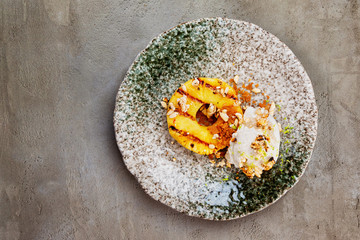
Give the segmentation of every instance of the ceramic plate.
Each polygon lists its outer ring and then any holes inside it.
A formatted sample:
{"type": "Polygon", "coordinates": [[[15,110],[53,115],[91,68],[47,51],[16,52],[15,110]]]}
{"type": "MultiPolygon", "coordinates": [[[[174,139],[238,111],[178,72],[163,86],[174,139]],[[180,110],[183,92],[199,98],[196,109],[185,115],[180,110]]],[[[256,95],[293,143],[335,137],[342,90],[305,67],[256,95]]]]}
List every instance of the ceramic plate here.
{"type": "Polygon", "coordinates": [[[317,125],[317,109],[311,82],[302,65],[290,49],[277,38],[254,24],[236,20],[217,18],[207,18],[181,24],[159,35],[139,54],[130,68],[118,91],[114,116],[114,122],[117,143],[120,149],[125,163],[130,172],[135,176],[147,194],[166,205],[186,214],[212,220],[226,220],[242,217],[260,210],[273,203],[286,193],[299,179],[304,172],[309,161],[316,137],[317,125]],[[160,103],[163,97],[170,98],[179,85],[195,77],[205,77],[218,78],[227,82],[236,75],[240,76],[239,86],[250,78],[279,106],[275,116],[285,130],[281,134],[280,156],[273,168],[263,173],[261,178],[250,179],[234,168],[218,168],[211,165],[208,158],[189,151],[172,139],[167,130],[166,113],[160,103]]]}

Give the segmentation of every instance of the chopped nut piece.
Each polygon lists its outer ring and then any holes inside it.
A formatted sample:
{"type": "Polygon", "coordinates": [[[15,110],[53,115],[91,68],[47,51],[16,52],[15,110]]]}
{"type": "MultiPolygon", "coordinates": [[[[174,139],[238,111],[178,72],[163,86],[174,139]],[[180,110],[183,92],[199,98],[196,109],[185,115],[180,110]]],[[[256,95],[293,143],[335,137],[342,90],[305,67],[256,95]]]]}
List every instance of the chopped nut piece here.
{"type": "Polygon", "coordinates": [[[170,114],[174,113],[174,111],[175,110],[171,109],[167,112],[167,115],[172,115],[170,114]]]}
{"type": "Polygon", "coordinates": [[[173,113],[169,115],[169,118],[174,118],[180,113],[177,112],[173,112],[173,113]]]}
{"type": "Polygon", "coordinates": [[[216,108],[214,104],[210,103],[210,104],[206,112],[206,116],[209,118],[216,112],[216,108]]]}
{"type": "Polygon", "coordinates": [[[267,119],[265,118],[260,118],[257,122],[257,127],[260,127],[268,125],[267,124],[267,119]]]}
{"type": "Polygon", "coordinates": [[[209,148],[211,149],[215,149],[215,145],[213,144],[209,144],[209,148]]]}
{"type": "Polygon", "coordinates": [[[237,84],[239,80],[239,76],[237,74],[234,78],[234,82],[237,84]]]}
{"type": "Polygon", "coordinates": [[[262,113],[262,108],[257,108],[255,112],[257,115],[261,115],[262,113]]]}
{"type": "Polygon", "coordinates": [[[276,161],[272,160],[268,162],[263,164],[262,165],[265,171],[270,170],[273,166],[275,163],[275,162],[276,161]]]}
{"type": "Polygon", "coordinates": [[[213,139],[217,139],[219,136],[219,134],[214,134],[212,138],[213,139]]]}
{"type": "Polygon", "coordinates": [[[167,109],[167,103],[165,101],[161,101],[161,106],[165,109],[167,109]]]}
{"type": "Polygon", "coordinates": [[[261,90],[257,88],[253,88],[255,89],[252,89],[252,92],[256,93],[256,94],[261,92],[261,90]]]}
{"type": "Polygon", "coordinates": [[[226,123],[228,121],[229,117],[225,112],[220,112],[220,116],[226,123]]]}
{"type": "Polygon", "coordinates": [[[257,115],[257,119],[263,118],[267,118],[268,116],[268,111],[264,108],[257,108],[255,112],[258,116],[257,115]]]}
{"type": "Polygon", "coordinates": [[[231,168],[231,163],[227,161],[226,163],[226,167],[231,168]]]}
{"type": "Polygon", "coordinates": [[[226,94],[228,94],[229,88],[230,87],[226,87],[225,91],[223,92],[226,94]]]}
{"type": "Polygon", "coordinates": [[[221,87],[220,92],[223,97],[225,97],[225,93],[223,88],[222,89],[221,87]]]}
{"type": "Polygon", "coordinates": [[[258,141],[266,141],[264,140],[268,141],[271,139],[267,136],[263,135],[258,135],[255,140],[258,141]]]}
{"type": "Polygon", "coordinates": [[[244,157],[243,156],[240,160],[239,164],[239,168],[242,168],[245,164],[247,161],[248,160],[244,157]]]}
{"type": "Polygon", "coordinates": [[[178,98],[177,101],[179,104],[185,104],[187,100],[187,96],[186,95],[182,95],[182,97],[178,98]]]}
{"type": "Polygon", "coordinates": [[[262,171],[262,169],[260,167],[256,166],[254,168],[255,175],[258,177],[261,177],[262,171]]]}
{"type": "Polygon", "coordinates": [[[192,82],[192,86],[196,87],[197,86],[198,86],[200,82],[199,81],[196,77],[192,82]]]}
{"type": "Polygon", "coordinates": [[[237,100],[236,100],[233,105],[234,106],[240,106],[241,102],[237,100]]]}
{"type": "Polygon", "coordinates": [[[258,151],[262,149],[263,148],[267,153],[267,151],[269,147],[267,143],[267,141],[271,140],[269,138],[269,137],[262,135],[258,135],[255,140],[255,141],[251,143],[251,148],[258,151]]]}
{"type": "Polygon", "coordinates": [[[236,127],[237,127],[239,123],[238,119],[235,119],[234,124],[236,127]]]}
{"type": "Polygon", "coordinates": [[[275,104],[276,103],[272,102],[269,110],[269,113],[272,117],[274,114],[275,108],[275,104]]]}
{"type": "Polygon", "coordinates": [[[181,88],[185,93],[186,91],[186,87],[183,83],[181,86],[181,88]]]}
{"type": "Polygon", "coordinates": [[[185,103],[188,101],[187,100],[187,96],[185,95],[181,96],[183,97],[177,99],[179,105],[180,105],[182,113],[183,112],[187,112],[188,108],[189,110],[190,105],[185,103]]]}
{"type": "Polygon", "coordinates": [[[170,109],[175,110],[175,107],[171,101],[169,104],[170,109]]]}
{"type": "Polygon", "coordinates": [[[242,122],[243,118],[241,113],[235,113],[235,116],[238,118],[240,123],[242,122]]]}
{"type": "Polygon", "coordinates": [[[225,161],[223,160],[220,162],[219,162],[217,166],[219,167],[223,167],[225,165],[225,161]]]}
{"type": "Polygon", "coordinates": [[[259,150],[261,148],[261,144],[255,141],[251,143],[251,148],[255,150],[259,150]]]}

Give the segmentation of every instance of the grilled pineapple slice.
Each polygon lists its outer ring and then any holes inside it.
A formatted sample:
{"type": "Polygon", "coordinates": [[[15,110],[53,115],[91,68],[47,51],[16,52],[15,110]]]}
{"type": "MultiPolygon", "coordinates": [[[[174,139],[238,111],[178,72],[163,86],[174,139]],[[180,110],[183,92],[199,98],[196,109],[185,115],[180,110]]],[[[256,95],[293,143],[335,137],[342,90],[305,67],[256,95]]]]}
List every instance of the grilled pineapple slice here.
{"type": "Polygon", "coordinates": [[[239,112],[242,116],[242,111],[234,89],[226,83],[218,79],[210,78],[199,78],[192,79],[183,84],[173,95],[169,101],[168,105],[167,120],[170,135],[182,145],[186,148],[199,154],[206,155],[213,154],[229,145],[232,133],[235,131],[234,125],[239,124],[239,112]],[[209,114],[215,114],[219,117],[212,126],[206,126],[200,125],[196,119],[196,115],[198,111],[204,104],[210,104],[208,111],[213,111],[209,114]],[[224,139],[227,131],[227,137],[229,139],[224,139]],[[218,134],[214,134],[217,128],[218,134]]]}

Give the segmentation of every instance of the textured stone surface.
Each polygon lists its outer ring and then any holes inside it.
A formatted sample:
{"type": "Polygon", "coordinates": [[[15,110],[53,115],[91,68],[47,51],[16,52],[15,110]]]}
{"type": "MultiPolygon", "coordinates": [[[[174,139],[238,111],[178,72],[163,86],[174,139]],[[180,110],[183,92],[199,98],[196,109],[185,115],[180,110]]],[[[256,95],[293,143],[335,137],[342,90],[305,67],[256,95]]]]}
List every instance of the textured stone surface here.
{"type": "Polygon", "coordinates": [[[85,1],[25,0],[5,0],[0,2],[0,228],[0,239],[227,239],[360,239],[360,168],[358,162],[360,109],[358,104],[360,96],[360,1],[259,1],[136,1],[94,0],[85,1]],[[245,218],[228,222],[212,222],[185,216],[149,198],[124,166],[114,138],[112,115],[117,88],[134,58],[152,38],[178,23],[203,17],[226,17],[252,22],[274,34],[289,46],[303,64],[312,81],[319,110],[319,124],[317,141],[311,162],[299,183],[279,201],[265,210],[245,218]]]}

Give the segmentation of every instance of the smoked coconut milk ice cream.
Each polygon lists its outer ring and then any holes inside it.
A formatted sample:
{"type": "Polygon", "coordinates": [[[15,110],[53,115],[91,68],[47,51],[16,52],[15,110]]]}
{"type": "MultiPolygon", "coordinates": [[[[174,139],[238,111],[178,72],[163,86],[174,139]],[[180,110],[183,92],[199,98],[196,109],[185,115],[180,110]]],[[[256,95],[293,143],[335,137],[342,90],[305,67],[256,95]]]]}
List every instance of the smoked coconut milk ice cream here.
{"type": "Polygon", "coordinates": [[[280,138],[280,128],[273,116],[275,105],[273,102],[269,111],[263,108],[257,108],[249,107],[247,108],[243,117],[243,124],[240,125],[238,129],[233,135],[233,141],[231,142],[225,157],[228,162],[243,170],[246,175],[251,178],[254,176],[261,177],[263,170],[270,170],[277,159],[279,154],[280,138]]]}

